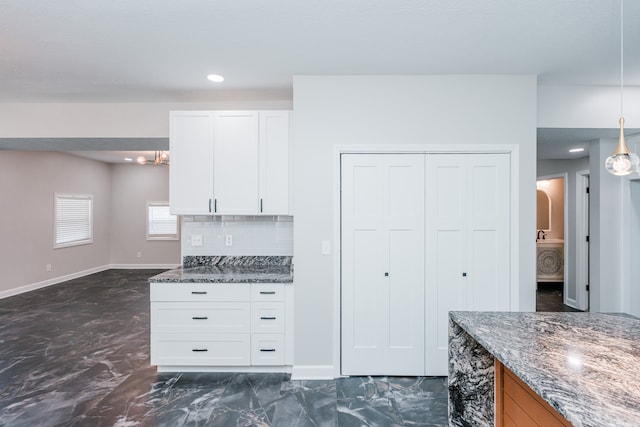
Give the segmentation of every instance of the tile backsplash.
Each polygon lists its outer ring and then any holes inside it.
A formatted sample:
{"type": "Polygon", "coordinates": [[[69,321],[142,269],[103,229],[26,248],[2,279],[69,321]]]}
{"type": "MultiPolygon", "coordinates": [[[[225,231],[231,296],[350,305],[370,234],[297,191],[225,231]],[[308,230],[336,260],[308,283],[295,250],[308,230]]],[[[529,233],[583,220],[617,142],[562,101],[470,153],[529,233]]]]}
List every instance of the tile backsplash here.
{"type": "Polygon", "coordinates": [[[293,217],[289,216],[217,216],[213,217],[201,216],[183,216],[181,237],[182,257],[191,256],[241,255],[248,256],[268,255],[287,256],[293,256],[293,217]]]}

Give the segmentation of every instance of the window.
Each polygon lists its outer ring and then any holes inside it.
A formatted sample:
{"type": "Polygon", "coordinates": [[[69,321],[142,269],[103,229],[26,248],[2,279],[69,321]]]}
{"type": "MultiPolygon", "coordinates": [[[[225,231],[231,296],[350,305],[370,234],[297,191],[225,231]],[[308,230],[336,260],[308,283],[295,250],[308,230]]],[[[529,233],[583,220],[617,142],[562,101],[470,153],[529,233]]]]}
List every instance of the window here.
{"type": "Polygon", "coordinates": [[[179,240],[178,216],[170,214],[168,202],[147,202],[147,240],[179,240]]]}
{"type": "Polygon", "coordinates": [[[54,248],[58,248],[92,243],[92,228],[93,223],[92,218],[92,210],[93,195],[55,194],[55,210],[54,233],[55,237],[54,244],[54,248]]]}

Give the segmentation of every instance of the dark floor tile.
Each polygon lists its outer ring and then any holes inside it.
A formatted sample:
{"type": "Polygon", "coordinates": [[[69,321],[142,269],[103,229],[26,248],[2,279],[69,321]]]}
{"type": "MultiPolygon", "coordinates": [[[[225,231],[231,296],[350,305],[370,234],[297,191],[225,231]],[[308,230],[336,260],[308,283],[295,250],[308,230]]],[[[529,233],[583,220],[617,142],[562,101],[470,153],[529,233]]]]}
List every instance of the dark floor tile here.
{"type": "Polygon", "coordinates": [[[149,286],[146,278],[159,272],[146,270],[110,270],[53,286],[0,300],[0,426],[15,427],[49,426],[112,427],[245,426],[322,427],[352,426],[439,425],[446,416],[446,378],[358,377],[326,381],[291,381],[289,374],[179,373],[159,373],[149,363],[149,286]]]}

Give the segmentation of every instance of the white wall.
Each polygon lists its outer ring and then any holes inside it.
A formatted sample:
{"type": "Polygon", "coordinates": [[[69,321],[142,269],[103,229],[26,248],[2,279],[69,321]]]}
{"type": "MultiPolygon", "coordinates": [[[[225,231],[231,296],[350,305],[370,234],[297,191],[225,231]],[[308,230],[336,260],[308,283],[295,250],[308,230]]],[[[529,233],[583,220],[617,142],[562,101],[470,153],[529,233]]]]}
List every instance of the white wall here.
{"type": "MultiPolygon", "coordinates": [[[[336,277],[334,257],[320,254],[321,240],[333,240],[336,191],[334,149],[335,145],[454,144],[518,144],[520,148],[519,212],[520,228],[520,257],[519,269],[520,309],[527,311],[535,309],[535,217],[535,163],[530,160],[536,157],[536,77],[529,76],[295,76],[294,81],[294,114],[293,119],[295,311],[295,362],[298,367],[310,367],[306,372],[330,370],[334,363],[334,281],[336,277]]],[[[332,241],[333,251],[338,250],[339,242],[332,241]]]]}
{"type": "Polygon", "coordinates": [[[152,241],[146,240],[146,216],[147,202],[169,202],[169,168],[165,166],[158,166],[130,164],[111,165],[112,201],[110,215],[110,228],[111,232],[110,249],[110,263],[122,266],[146,265],[151,266],[174,266],[181,264],[180,247],[180,241],[152,241]],[[137,257],[138,252],[142,253],[141,257],[137,257]]]}
{"type": "MultiPolygon", "coordinates": [[[[577,247],[577,224],[576,203],[577,201],[576,190],[577,181],[575,172],[589,170],[589,157],[584,157],[573,160],[538,160],[537,165],[537,176],[544,176],[567,173],[567,194],[565,195],[568,209],[567,215],[568,221],[566,233],[567,237],[565,244],[567,251],[567,255],[565,261],[565,278],[567,285],[568,299],[576,300],[578,270],[576,265],[577,247]]],[[[559,238],[563,236],[553,236],[559,238]]]]}
{"type": "Polygon", "coordinates": [[[0,103],[0,138],[50,138],[73,137],[77,138],[158,137],[169,137],[169,110],[252,109],[291,109],[291,100],[270,101],[246,100],[225,101],[201,103],[0,103]]]}
{"type": "Polygon", "coordinates": [[[109,264],[111,188],[110,167],[106,164],[61,153],[38,152],[0,151],[0,193],[3,199],[0,226],[0,297],[19,292],[19,288],[49,281],[59,277],[97,268],[109,264]],[[93,244],[53,249],[54,196],[55,192],[89,194],[93,195],[94,225],[93,244]],[[46,264],[51,264],[52,272],[46,272],[46,264]]]}
{"type": "Polygon", "coordinates": [[[629,199],[628,188],[628,180],[608,173],[604,167],[605,159],[614,151],[618,141],[605,139],[591,143],[590,148],[590,276],[590,310],[596,312],[623,312],[624,269],[628,267],[623,251],[625,240],[623,233],[625,199],[629,199]]]}
{"type": "Polygon", "coordinates": [[[289,216],[228,216],[192,217],[188,216],[183,219],[182,234],[182,256],[293,256],[293,218],[289,216]],[[202,239],[201,246],[192,245],[192,235],[199,235],[202,239]],[[226,245],[226,235],[231,235],[232,245],[226,245]]]}
{"type": "MultiPolygon", "coordinates": [[[[620,114],[620,88],[613,86],[538,86],[538,107],[537,128],[617,128],[620,114]]],[[[624,87],[624,105],[625,125],[626,129],[640,128],[640,87],[624,87]]]]}

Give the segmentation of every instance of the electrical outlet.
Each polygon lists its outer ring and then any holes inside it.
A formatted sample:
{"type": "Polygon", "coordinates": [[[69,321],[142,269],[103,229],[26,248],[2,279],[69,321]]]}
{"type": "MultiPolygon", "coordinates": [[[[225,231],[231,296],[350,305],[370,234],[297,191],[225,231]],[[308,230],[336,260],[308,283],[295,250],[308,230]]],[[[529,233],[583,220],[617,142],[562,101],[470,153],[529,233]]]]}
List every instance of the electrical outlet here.
{"type": "Polygon", "coordinates": [[[202,235],[197,235],[193,234],[195,235],[191,235],[191,246],[193,247],[198,246],[202,246],[203,243],[203,239],[202,235]]]}
{"type": "Polygon", "coordinates": [[[137,258],[141,258],[142,256],[142,252],[137,252],[137,258]]]}
{"type": "Polygon", "coordinates": [[[51,272],[52,270],[52,266],[51,264],[47,264],[46,266],[46,270],[47,272],[51,272]]]}
{"type": "Polygon", "coordinates": [[[228,246],[232,246],[233,244],[233,236],[229,234],[225,235],[225,245],[228,246]]]}

